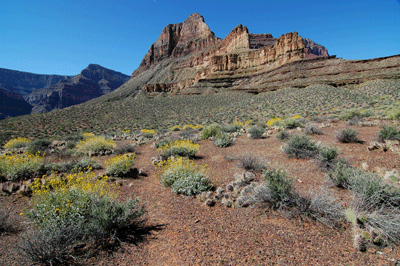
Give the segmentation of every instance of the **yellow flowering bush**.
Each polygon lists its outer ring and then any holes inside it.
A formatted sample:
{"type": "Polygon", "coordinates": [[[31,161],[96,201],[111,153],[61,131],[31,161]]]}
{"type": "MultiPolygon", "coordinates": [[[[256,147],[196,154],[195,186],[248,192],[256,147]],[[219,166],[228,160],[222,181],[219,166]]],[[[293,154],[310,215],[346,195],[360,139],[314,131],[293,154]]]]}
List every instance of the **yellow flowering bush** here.
{"type": "Polygon", "coordinates": [[[162,155],[162,156],[166,158],[172,156],[190,157],[194,157],[195,155],[199,150],[200,145],[198,144],[194,144],[192,140],[191,140],[181,139],[183,140],[168,141],[162,146],[161,147],[157,149],[162,155]]]}
{"type": "Polygon", "coordinates": [[[118,155],[106,161],[105,160],[106,168],[106,172],[107,174],[112,176],[121,177],[127,174],[128,173],[135,162],[135,154],[133,153],[126,153],[128,154],[118,155]]]}
{"type": "Polygon", "coordinates": [[[82,140],[77,144],[75,148],[76,150],[79,154],[96,155],[100,153],[101,152],[109,151],[115,148],[117,146],[116,145],[115,141],[106,138],[102,136],[95,136],[91,137],[87,137],[83,140],[82,140]]]}
{"type": "Polygon", "coordinates": [[[11,149],[16,149],[24,147],[27,147],[31,141],[30,139],[21,137],[17,137],[19,138],[12,139],[7,142],[4,146],[4,148],[11,149]]]}
{"type": "Polygon", "coordinates": [[[197,125],[195,126],[191,124],[188,124],[186,125],[181,129],[184,130],[188,128],[194,129],[195,130],[199,130],[203,128],[203,126],[201,125],[197,125]]]}
{"type": "Polygon", "coordinates": [[[267,123],[267,126],[271,126],[269,127],[276,126],[280,126],[282,124],[283,120],[282,118],[274,118],[270,119],[267,123]]]}
{"type": "Polygon", "coordinates": [[[157,134],[157,132],[155,130],[143,129],[142,128],[141,132],[144,136],[150,138],[157,134]]]}
{"type": "Polygon", "coordinates": [[[236,121],[233,123],[233,127],[234,126],[239,129],[243,127],[244,125],[244,123],[240,121],[236,121]]]}
{"type": "Polygon", "coordinates": [[[40,175],[43,170],[44,164],[44,159],[39,152],[35,154],[30,153],[26,152],[22,154],[6,154],[0,155],[0,176],[2,175],[7,179],[12,181],[16,181],[33,177],[35,175],[40,175]]]}
{"type": "Polygon", "coordinates": [[[303,119],[302,118],[301,116],[297,115],[284,120],[283,125],[286,128],[291,128],[302,127],[304,126],[302,122],[303,119]]]}
{"type": "Polygon", "coordinates": [[[82,133],[82,136],[85,138],[90,138],[95,137],[94,133],[82,133]]]}
{"type": "Polygon", "coordinates": [[[247,122],[246,120],[244,124],[247,126],[248,125],[252,125],[255,123],[251,120],[247,120],[247,122]]]}
{"type": "Polygon", "coordinates": [[[183,194],[189,196],[193,195],[209,190],[213,187],[212,182],[207,178],[208,173],[206,166],[199,166],[194,163],[194,161],[180,157],[174,160],[170,159],[162,162],[159,166],[164,169],[161,179],[162,184],[168,187],[171,187],[174,192],[179,194],[183,194]]]}
{"type": "Polygon", "coordinates": [[[183,128],[181,126],[177,125],[174,126],[168,129],[171,131],[179,131],[183,128]]]}
{"type": "Polygon", "coordinates": [[[32,200],[34,204],[26,210],[26,216],[36,225],[35,229],[39,235],[41,231],[61,232],[56,234],[49,234],[53,237],[57,237],[57,241],[67,242],[73,245],[82,241],[99,240],[111,238],[117,236],[120,229],[131,226],[143,213],[143,208],[138,206],[137,201],[132,199],[122,202],[117,202],[117,193],[115,193],[115,186],[108,184],[106,176],[97,178],[93,172],[85,173],[81,172],[76,174],[71,174],[64,177],[53,174],[49,176],[45,176],[41,179],[36,179],[31,185],[33,196],[32,200]],[[75,234],[67,236],[61,233],[66,228],[74,228],[75,234]],[[65,239],[65,237],[73,237],[73,239],[65,239]]]}

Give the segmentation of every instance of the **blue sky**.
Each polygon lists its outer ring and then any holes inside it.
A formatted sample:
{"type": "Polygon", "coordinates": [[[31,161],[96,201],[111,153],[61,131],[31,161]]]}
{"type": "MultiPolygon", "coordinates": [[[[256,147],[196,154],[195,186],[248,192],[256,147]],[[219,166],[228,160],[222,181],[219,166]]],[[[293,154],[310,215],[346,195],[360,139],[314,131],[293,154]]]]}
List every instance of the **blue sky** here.
{"type": "Polygon", "coordinates": [[[191,14],[197,12],[201,14],[210,28],[218,37],[223,38],[236,26],[240,24],[246,25],[251,33],[272,33],[275,38],[287,32],[297,31],[302,37],[309,38],[326,47],[331,55],[336,55],[345,59],[365,59],[400,54],[400,0],[378,0],[297,1],[287,0],[273,1],[231,0],[227,1],[193,0],[188,1],[174,0],[106,0],[79,0],[2,0],[0,4],[0,68],[5,68],[42,74],[76,75],[90,63],[99,64],[105,67],[130,75],[139,65],[151,44],[155,42],[164,27],[169,24],[182,22],[191,14]]]}

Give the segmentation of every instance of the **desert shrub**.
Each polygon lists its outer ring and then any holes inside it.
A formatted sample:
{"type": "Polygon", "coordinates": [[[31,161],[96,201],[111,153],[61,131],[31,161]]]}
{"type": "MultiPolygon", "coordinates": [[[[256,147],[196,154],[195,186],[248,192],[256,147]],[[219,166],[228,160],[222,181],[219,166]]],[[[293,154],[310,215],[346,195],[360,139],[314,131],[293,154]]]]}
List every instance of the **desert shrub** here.
{"type": "MultiPolygon", "coordinates": [[[[120,231],[134,223],[140,223],[139,217],[143,214],[143,208],[137,205],[137,200],[130,199],[122,202],[117,201],[117,195],[113,186],[107,183],[107,177],[95,178],[95,173],[79,173],[67,175],[65,178],[55,175],[44,177],[43,180],[37,179],[32,183],[31,187],[33,195],[32,204],[26,211],[26,215],[33,225],[33,235],[27,238],[26,244],[24,249],[25,253],[32,254],[35,250],[39,254],[45,253],[49,245],[56,249],[60,246],[62,256],[66,255],[65,253],[70,251],[68,247],[79,242],[98,241],[100,242],[107,239],[114,239],[120,231]],[[33,248],[29,243],[37,243],[33,248]],[[63,243],[69,243],[66,248],[63,243]]],[[[55,251],[56,257],[61,253],[55,251]]],[[[50,254],[50,258],[55,256],[50,254]]]]}
{"type": "Polygon", "coordinates": [[[284,130],[282,131],[281,131],[277,134],[276,138],[281,141],[284,141],[290,139],[290,133],[288,131],[284,130]]]}
{"type": "Polygon", "coordinates": [[[358,137],[358,131],[354,129],[348,128],[349,129],[344,129],[336,135],[337,140],[343,143],[356,143],[360,141],[358,137]]]}
{"type": "Polygon", "coordinates": [[[241,127],[236,126],[232,124],[228,124],[226,125],[222,125],[221,127],[222,131],[229,133],[238,132],[236,131],[240,130],[241,127]]]}
{"type": "Polygon", "coordinates": [[[395,109],[391,111],[390,111],[388,115],[387,116],[388,119],[395,120],[399,119],[400,115],[400,111],[399,109],[395,109]]]}
{"type": "Polygon", "coordinates": [[[323,148],[319,149],[319,159],[322,161],[326,161],[330,162],[336,160],[339,153],[338,149],[336,147],[332,146],[327,146],[325,147],[321,147],[323,148]]]}
{"type": "Polygon", "coordinates": [[[288,118],[283,121],[283,125],[285,128],[294,129],[292,128],[302,127],[304,126],[302,117],[300,116],[295,116],[288,118]]]}
{"type": "Polygon", "coordinates": [[[274,118],[270,119],[267,123],[267,126],[271,127],[274,126],[282,126],[283,124],[283,119],[281,118],[274,118]]]}
{"type": "Polygon", "coordinates": [[[329,179],[338,187],[343,188],[348,188],[350,184],[350,179],[353,174],[354,174],[354,170],[349,166],[343,162],[339,161],[336,165],[334,171],[330,171],[328,174],[329,179]]]}
{"type": "Polygon", "coordinates": [[[380,207],[383,205],[396,206],[400,206],[400,190],[392,185],[384,182],[382,178],[375,173],[362,171],[353,171],[353,175],[350,176],[349,181],[349,189],[356,193],[358,198],[363,202],[367,203],[376,207],[380,207]]]}
{"type": "Polygon", "coordinates": [[[51,174],[51,172],[63,173],[64,172],[71,172],[74,167],[75,167],[76,163],[77,162],[70,160],[72,161],[59,162],[45,165],[46,172],[49,174],[51,174]]]}
{"type": "Polygon", "coordinates": [[[238,167],[239,167],[247,171],[262,171],[260,170],[264,169],[264,165],[258,157],[250,153],[247,153],[243,155],[238,157],[237,159],[238,163],[238,167]]]}
{"type": "Polygon", "coordinates": [[[75,143],[80,141],[86,138],[81,134],[69,134],[65,136],[60,139],[70,142],[75,142],[75,143]]]}
{"type": "Polygon", "coordinates": [[[143,129],[142,128],[141,133],[142,133],[144,137],[149,138],[151,138],[157,134],[157,132],[155,130],[143,129]]]}
{"type": "Polygon", "coordinates": [[[337,161],[337,158],[339,154],[339,152],[337,148],[333,146],[327,146],[319,149],[319,151],[318,158],[320,163],[320,167],[325,170],[327,170],[334,169],[336,165],[337,161]]]}
{"type": "Polygon", "coordinates": [[[7,142],[4,146],[4,148],[11,149],[17,149],[21,148],[26,147],[32,142],[30,139],[21,137],[17,137],[19,138],[12,139],[7,142]]]}
{"type": "Polygon", "coordinates": [[[101,152],[110,151],[116,147],[116,145],[115,141],[104,138],[106,137],[99,136],[97,137],[90,137],[80,141],[76,146],[75,148],[77,152],[77,153],[81,154],[92,155],[96,155],[100,153],[101,152]]]}
{"type": "Polygon", "coordinates": [[[135,162],[135,154],[131,153],[128,154],[120,155],[115,156],[115,157],[105,161],[106,167],[106,171],[107,175],[115,176],[118,177],[122,177],[126,175],[134,164],[135,162]]]}
{"type": "Polygon", "coordinates": [[[323,131],[316,125],[310,125],[305,128],[305,134],[310,135],[323,135],[323,131]]]}
{"type": "Polygon", "coordinates": [[[191,124],[187,124],[183,126],[182,130],[189,129],[197,130],[201,130],[203,127],[203,125],[196,125],[196,126],[191,124]]]}
{"type": "Polygon", "coordinates": [[[171,187],[175,193],[181,194],[189,196],[197,194],[211,189],[213,186],[211,182],[207,176],[207,169],[204,167],[196,165],[193,161],[181,158],[173,160],[169,159],[164,167],[164,171],[161,180],[162,184],[168,187],[171,187]]]}
{"type": "Polygon", "coordinates": [[[345,112],[341,117],[343,120],[347,121],[351,119],[357,118],[360,119],[364,117],[368,117],[373,115],[372,111],[366,110],[352,109],[350,110],[345,112]]]}
{"type": "Polygon", "coordinates": [[[228,135],[224,133],[221,133],[217,135],[214,140],[214,144],[218,147],[223,148],[228,146],[231,145],[231,139],[228,135]]]}
{"type": "Polygon", "coordinates": [[[258,125],[254,126],[248,129],[247,132],[249,137],[254,139],[258,139],[262,138],[263,132],[264,134],[264,129],[258,125]]]}
{"type": "Polygon", "coordinates": [[[0,175],[2,175],[7,179],[13,181],[17,181],[34,177],[35,175],[39,175],[43,174],[44,168],[44,159],[40,153],[33,154],[26,152],[22,154],[14,154],[16,155],[6,154],[0,155],[0,175]]]}
{"type": "Polygon", "coordinates": [[[189,140],[182,139],[182,140],[169,141],[169,142],[159,148],[158,149],[158,150],[164,158],[170,157],[171,156],[190,157],[194,157],[199,150],[199,144],[194,144],[193,141],[189,140]]]}
{"type": "Polygon", "coordinates": [[[384,125],[378,134],[378,137],[380,141],[391,140],[400,140],[400,133],[399,129],[393,126],[386,126],[384,125]]]}
{"type": "Polygon", "coordinates": [[[157,142],[154,143],[154,147],[157,148],[157,149],[162,147],[163,146],[168,145],[171,141],[172,140],[164,139],[162,140],[161,140],[157,142]]]}
{"type": "Polygon", "coordinates": [[[190,127],[187,127],[183,130],[182,130],[180,134],[179,133],[180,138],[185,139],[194,139],[196,135],[197,131],[197,130],[190,127]]]}
{"type": "Polygon", "coordinates": [[[101,164],[97,163],[94,159],[87,157],[85,157],[83,158],[77,162],[75,164],[71,170],[71,173],[86,172],[90,171],[93,169],[99,169],[101,168],[101,164]]]}
{"type": "Polygon", "coordinates": [[[43,152],[47,150],[50,145],[51,145],[52,141],[48,139],[38,139],[29,143],[27,151],[30,153],[34,154],[38,152],[38,151],[43,152]]]}
{"type": "Polygon", "coordinates": [[[203,139],[207,139],[211,137],[216,136],[221,132],[221,130],[218,125],[214,124],[206,126],[205,126],[201,132],[201,134],[200,138],[203,139]]]}
{"type": "Polygon", "coordinates": [[[135,146],[131,144],[126,144],[124,145],[123,145],[119,147],[114,150],[114,153],[117,155],[128,153],[133,153],[135,150],[135,146]]]}
{"type": "Polygon", "coordinates": [[[176,125],[168,129],[171,131],[179,131],[183,128],[180,127],[182,126],[176,125]]]}
{"type": "Polygon", "coordinates": [[[233,124],[233,126],[235,126],[237,130],[240,130],[242,127],[243,129],[244,123],[240,121],[235,121],[233,124]]]}
{"type": "Polygon", "coordinates": [[[286,172],[280,170],[276,170],[271,168],[267,168],[263,173],[263,176],[266,182],[266,186],[269,190],[273,201],[275,201],[275,204],[278,205],[283,202],[288,201],[293,191],[293,179],[289,178],[286,172]]]}
{"type": "Polygon", "coordinates": [[[303,136],[295,135],[290,139],[289,139],[285,145],[283,146],[283,150],[289,157],[293,157],[298,159],[301,158],[307,158],[305,159],[313,158],[318,154],[319,150],[316,144],[313,142],[307,136],[303,136]]]}
{"type": "Polygon", "coordinates": [[[0,233],[5,232],[12,232],[16,229],[15,226],[15,221],[12,220],[10,216],[10,211],[0,210],[0,233]]]}
{"type": "Polygon", "coordinates": [[[35,264],[50,265],[59,265],[67,262],[70,258],[69,253],[78,242],[80,233],[79,228],[72,224],[51,225],[51,224],[44,227],[40,227],[30,226],[21,236],[21,240],[19,248],[27,258],[35,264]]]}

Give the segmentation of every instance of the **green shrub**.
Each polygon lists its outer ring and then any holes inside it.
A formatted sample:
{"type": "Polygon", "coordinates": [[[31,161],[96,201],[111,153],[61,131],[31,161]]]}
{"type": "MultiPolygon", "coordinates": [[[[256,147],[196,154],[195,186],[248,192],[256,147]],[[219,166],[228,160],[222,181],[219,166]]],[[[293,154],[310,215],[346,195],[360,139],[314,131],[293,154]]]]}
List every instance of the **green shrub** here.
{"type": "Polygon", "coordinates": [[[266,185],[269,190],[271,194],[272,200],[276,202],[282,202],[290,198],[291,195],[293,191],[293,179],[289,178],[286,172],[269,168],[268,168],[263,172],[263,176],[266,181],[266,185]]]}
{"type": "Polygon", "coordinates": [[[247,153],[239,157],[238,158],[238,167],[239,167],[246,170],[247,171],[262,171],[260,170],[264,169],[264,165],[257,156],[254,155],[250,153],[247,153]]]}
{"type": "Polygon", "coordinates": [[[378,137],[380,141],[391,140],[400,140],[400,133],[399,129],[393,126],[386,126],[384,125],[378,134],[378,137]]]}
{"type": "Polygon", "coordinates": [[[51,172],[63,173],[67,172],[71,172],[74,167],[75,167],[76,163],[73,161],[67,161],[65,162],[61,162],[49,164],[46,164],[45,167],[47,174],[51,174],[51,172]]]}
{"type": "Polygon", "coordinates": [[[349,180],[349,189],[355,192],[362,202],[370,204],[372,203],[373,207],[379,207],[383,205],[396,206],[400,206],[400,190],[392,185],[384,182],[382,178],[375,173],[370,172],[358,171],[354,171],[352,175],[349,180]]]}
{"type": "Polygon", "coordinates": [[[116,145],[115,141],[104,138],[106,137],[99,136],[97,137],[89,137],[84,140],[82,140],[77,144],[75,148],[78,153],[80,154],[93,155],[97,155],[101,153],[101,152],[110,151],[116,147],[116,145]]]}
{"type": "Polygon", "coordinates": [[[212,124],[212,125],[205,126],[201,132],[201,134],[200,138],[203,139],[207,139],[211,137],[216,136],[221,132],[221,129],[216,124],[212,124]]]}
{"type": "Polygon", "coordinates": [[[345,112],[341,117],[343,120],[347,121],[351,119],[356,118],[360,119],[364,117],[368,117],[373,115],[372,111],[366,110],[351,109],[351,110],[345,112]]]}
{"type": "Polygon", "coordinates": [[[211,182],[207,177],[207,172],[205,168],[197,166],[194,162],[186,159],[179,158],[174,160],[169,160],[167,164],[165,165],[165,169],[161,179],[162,184],[168,187],[171,187],[175,193],[181,194],[189,196],[197,194],[211,189],[213,186],[211,182]]]}
{"type": "Polygon", "coordinates": [[[35,154],[39,151],[42,152],[46,151],[50,145],[51,145],[52,141],[48,139],[38,139],[29,143],[27,151],[30,153],[35,154]]]}
{"type": "Polygon", "coordinates": [[[221,127],[222,131],[229,133],[231,133],[239,131],[242,127],[243,126],[238,125],[229,124],[225,125],[222,125],[221,127]]]}
{"type": "Polygon", "coordinates": [[[16,155],[6,154],[0,155],[0,175],[4,176],[7,179],[13,181],[17,181],[30,178],[44,174],[45,169],[44,168],[44,159],[39,153],[35,154],[36,155],[26,152],[22,154],[14,154],[16,155]]]}
{"type": "Polygon", "coordinates": [[[316,125],[310,125],[305,128],[305,134],[310,135],[322,135],[324,134],[322,130],[316,125]]]}
{"type": "Polygon", "coordinates": [[[115,157],[110,159],[105,162],[106,166],[106,171],[107,175],[115,176],[118,177],[122,177],[126,175],[134,164],[135,162],[135,154],[129,153],[130,154],[119,155],[115,156],[115,157]]]}
{"type": "Polygon", "coordinates": [[[257,125],[255,126],[254,126],[248,129],[247,132],[249,137],[254,139],[258,139],[262,138],[263,132],[264,134],[264,130],[261,126],[257,125]]]}
{"type": "Polygon", "coordinates": [[[115,149],[114,153],[117,155],[128,153],[133,153],[135,150],[135,146],[134,146],[131,144],[126,144],[124,145],[123,145],[115,149]]]}
{"type": "Polygon", "coordinates": [[[94,159],[88,157],[84,157],[76,163],[75,164],[73,168],[71,169],[71,173],[86,172],[90,171],[93,169],[99,169],[101,168],[101,164],[97,163],[94,159]]]}
{"type": "Polygon", "coordinates": [[[324,147],[320,149],[319,150],[319,159],[323,161],[327,161],[330,162],[336,160],[339,153],[337,148],[333,146],[329,146],[325,147],[324,147]]]}
{"type": "Polygon", "coordinates": [[[223,148],[228,146],[231,145],[231,141],[232,141],[230,137],[226,134],[224,133],[220,133],[222,134],[217,135],[214,140],[214,144],[218,147],[223,148]]]}
{"type": "Polygon", "coordinates": [[[55,175],[44,178],[45,182],[37,179],[31,184],[33,205],[26,210],[26,215],[33,225],[33,236],[27,237],[22,249],[34,260],[44,256],[33,256],[34,252],[41,254],[48,251],[47,261],[54,259],[58,260],[60,256],[64,257],[71,252],[70,247],[83,242],[89,243],[93,241],[98,242],[109,241],[118,237],[122,230],[142,222],[139,218],[143,212],[143,208],[137,205],[137,200],[132,199],[122,202],[117,201],[117,194],[115,194],[112,186],[106,182],[106,177],[96,179],[94,173],[79,173],[69,175],[64,179],[55,175]],[[61,250],[61,254],[52,250],[59,247],[61,250]]]}
{"type": "Polygon", "coordinates": [[[352,175],[353,177],[354,171],[354,170],[346,164],[342,162],[339,161],[336,165],[335,170],[328,173],[329,178],[337,187],[344,188],[348,188],[350,184],[350,179],[352,175]]]}
{"type": "Polygon", "coordinates": [[[283,123],[283,125],[285,128],[294,129],[292,128],[302,127],[304,126],[301,119],[296,117],[292,117],[292,118],[285,119],[283,123]]]}
{"type": "Polygon", "coordinates": [[[290,139],[290,133],[288,131],[284,130],[282,131],[281,131],[277,134],[276,138],[281,141],[284,141],[290,139]]]}
{"type": "Polygon", "coordinates": [[[309,139],[308,137],[304,136],[294,135],[291,139],[290,138],[284,146],[283,145],[283,150],[289,157],[293,157],[298,159],[301,158],[307,158],[305,159],[313,158],[318,154],[319,150],[316,144],[309,139]]]}
{"type": "Polygon", "coordinates": [[[189,140],[182,139],[182,140],[169,141],[164,145],[157,149],[165,159],[166,158],[173,156],[188,157],[194,157],[199,150],[199,144],[194,144],[193,141],[189,140]]]}
{"type": "Polygon", "coordinates": [[[358,131],[354,129],[348,128],[349,129],[344,129],[336,135],[336,137],[340,142],[345,143],[355,143],[360,142],[359,138],[358,137],[358,131]]]}

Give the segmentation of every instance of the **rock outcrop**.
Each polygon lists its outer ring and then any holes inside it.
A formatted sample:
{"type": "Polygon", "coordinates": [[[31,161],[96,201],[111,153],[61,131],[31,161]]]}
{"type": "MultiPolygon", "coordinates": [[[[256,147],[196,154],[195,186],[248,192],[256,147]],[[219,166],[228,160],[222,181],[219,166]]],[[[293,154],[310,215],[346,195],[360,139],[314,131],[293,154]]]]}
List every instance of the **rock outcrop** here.
{"type": "Polygon", "coordinates": [[[32,113],[36,113],[47,112],[52,110],[64,108],[76,104],[82,103],[110,92],[119,87],[129,79],[129,76],[123,74],[94,64],[91,64],[79,74],[72,79],[61,80],[58,83],[48,87],[40,89],[26,96],[27,101],[34,106],[32,113]]]}
{"type": "Polygon", "coordinates": [[[190,93],[191,89],[197,87],[197,83],[220,76],[246,76],[258,72],[259,68],[272,67],[278,67],[289,62],[315,57],[328,56],[327,49],[308,40],[307,42],[296,32],[288,33],[276,38],[269,34],[256,34],[250,33],[246,26],[238,25],[223,39],[218,39],[205,23],[203,17],[196,12],[182,23],[171,24],[164,28],[161,34],[155,43],[151,45],[149,51],[144,57],[138,69],[134,71],[129,81],[116,93],[111,94],[110,97],[121,97],[115,94],[121,95],[142,89],[148,93],[161,92],[167,92],[175,94],[190,93]]]}
{"type": "Polygon", "coordinates": [[[32,107],[31,105],[27,103],[21,95],[17,93],[9,91],[5,89],[0,87],[0,120],[9,117],[24,115],[31,113],[32,107]]]}

